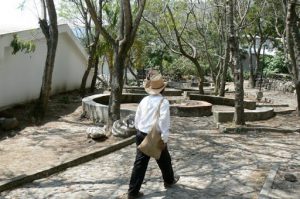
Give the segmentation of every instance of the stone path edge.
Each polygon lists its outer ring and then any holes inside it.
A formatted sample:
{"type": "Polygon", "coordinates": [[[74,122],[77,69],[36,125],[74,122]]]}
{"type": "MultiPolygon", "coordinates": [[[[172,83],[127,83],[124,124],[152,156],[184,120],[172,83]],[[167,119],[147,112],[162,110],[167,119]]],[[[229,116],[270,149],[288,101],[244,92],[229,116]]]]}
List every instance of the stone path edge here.
{"type": "Polygon", "coordinates": [[[100,157],[108,154],[112,152],[116,151],[129,145],[134,143],[135,141],[135,136],[130,136],[132,137],[127,138],[112,145],[107,147],[104,147],[99,150],[82,156],[53,167],[49,168],[33,174],[27,175],[22,175],[5,181],[0,183],[0,193],[6,190],[10,190],[25,184],[40,179],[45,178],[56,173],[66,170],[67,168],[74,167],[100,157]]]}
{"type": "Polygon", "coordinates": [[[258,197],[258,199],[268,199],[270,198],[269,194],[270,194],[273,182],[278,170],[280,165],[277,163],[278,164],[274,164],[271,168],[268,175],[266,180],[258,197]]]}

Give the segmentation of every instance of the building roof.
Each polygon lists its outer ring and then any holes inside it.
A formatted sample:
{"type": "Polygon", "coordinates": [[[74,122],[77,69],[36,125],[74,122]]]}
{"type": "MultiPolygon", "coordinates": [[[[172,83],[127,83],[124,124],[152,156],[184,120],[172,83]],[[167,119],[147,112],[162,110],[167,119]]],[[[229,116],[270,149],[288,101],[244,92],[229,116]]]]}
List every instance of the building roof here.
{"type": "Polygon", "coordinates": [[[30,27],[25,27],[19,26],[9,25],[5,24],[7,25],[1,25],[0,28],[0,35],[12,33],[18,32],[26,30],[34,29],[38,29],[40,27],[35,26],[34,28],[34,26],[30,27]]]}
{"type": "MultiPolygon", "coordinates": [[[[3,51],[4,47],[10,46],[11,39],[13,34],[18,34],[22,39],[29,40],[36,40],[40,39],[45,38],[45,37],[40,28],[28,28],[16,27],[10,26],[12,27],[6,27],[4,26],[0,28],[0,57],[3,56],[3,51]],[[5,39],[7,37],[10,39],[5,39]]],[[[88,55],[86,51],[79,41],[75,36],[70,27],[68,24],[62,24],[58,25],[58,30],[59,34],[64,33],[66,33],[69,37],[74,43],[75,45],[81,53],[87,60],[88,56],[88,55]]]]}

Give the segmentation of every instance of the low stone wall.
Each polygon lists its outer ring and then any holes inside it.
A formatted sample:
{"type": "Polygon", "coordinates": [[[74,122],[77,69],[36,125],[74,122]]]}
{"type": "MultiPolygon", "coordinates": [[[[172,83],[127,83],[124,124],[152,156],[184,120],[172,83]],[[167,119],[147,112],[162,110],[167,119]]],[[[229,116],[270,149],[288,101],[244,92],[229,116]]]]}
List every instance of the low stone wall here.
{"type": "MultiPolygon", "coordinates": [[[[97,94],[99,95],[95,95],[83,98],[82,102],[83,112],[88,118],[92,119],[94,123],[104,123],[108,121],[108,110],[109,94],[97,94]]],[[[139,94],[124,94],[126,95],[122,95],[122,102],[120,103],[138,103],[147,95],[139,94]]],[[[135,114],[135,110],[126,109],[122,109],[120,112],[120,117],[123,118],[130,114],[135,114]]]]}
{"type": "MultiPolygon", "coordinates": [[[[262,88],[264,88],[268,90],[273,90],[285,92],[289,92],[293,93],[295,89],[295,86],[293,82],[291,81],[284,80],[270,79],[263,79],[262,86],[262,88]]],[[[260,81],[257,81],[256,83],[256,87],[259,88],[260,81]]]]}
{"type": "Polygon", "coordinates": [[[184,105],[176,104],[177,105],[171,104],[170,107],[170,114],[175,116],[184,117],[199,117],[208,116],[212,115],[212,104],[202,101],[197,101],[198,104],[189,106],[188,105],[184,105]]]}
{"type": "Polygon", "coordinates": [[[167,87],[175,88],[178,89],[191,88],[191,82],[180,82],[170,81],[169,83],[168,81],[167,87]]]}
{"type": "MultiPolygon", "coordinates": [[[[123,89],[123,93],[138,94],[147,94],[145,90],[143,89],[145,88],[139,87],[127,87],[123,89]]],[[[182,95],[183,91],[178,89],[166,88],[164,91],[163,95],[166,96],[180,96],[182,95]]]]}
{"type": "MultiPolygon", "coordinates": [[[[274,115],[274,109],[270,107],[260,107],[262,108],[258,108],[255,110],[245,110],[245,121],[254,121],[265,120],[273,117],[274,115]]],[[[214,120],[217,123],[232,122],[233,120],[234,115],[234,111],[215,111],[213,112],[214,120]]]]}
{"type": "MultiPolygon", "coordinates": [[[[222,97],[209,95],[194,94],[190,94],[189,96],[191,100],[199,100],[208,102],[215,105],[221,105],[230,106],[234,106],[234,99],[222,97]]],[[[245,100],[244,103],[244,108],[247,109],[254,110],[256,107],[256,103],[255,101],[251,101],[245,100]]]]}
{"type": "Polygon", "coordinates": [[[137,94],[135,93],[142,94],[146,94],[145,89],[142,87],[137,87],[131,86],[133,87],[126,86],[128,87],[124,87],[123,89],[123,93],[130,93],[137,94]]]}
{"type": "MultiPolygon", "coordinates": [[[[198,87],[198,85],[199,85],[197,81],[189,81],[185,82],[169,81],[167,86],[170,87],[178,89],[188,89],[192,87],[198,87]]],[[[207,87],[212,85],[213,84],[209,82],[205,82],[204,81],[203,86],[207,87]]]]}

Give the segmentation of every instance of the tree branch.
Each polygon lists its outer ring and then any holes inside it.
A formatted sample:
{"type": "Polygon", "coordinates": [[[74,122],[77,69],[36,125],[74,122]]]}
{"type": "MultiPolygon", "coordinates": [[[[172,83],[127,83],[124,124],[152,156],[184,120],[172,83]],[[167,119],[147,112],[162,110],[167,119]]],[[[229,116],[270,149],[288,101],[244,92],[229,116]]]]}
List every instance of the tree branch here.
{"type": "Polygon", "coordinates": [[[139,7],[138,12],[134,21],[132,25],[133,26],[132,29],[132,33],[130,37],[133,38],[135,38],[135,35],[137,31],[139,24],[143,15],[144,8],[145,6],[146,0],[140,0],[138,1],[138,5],[139,7]]]}
{"type": "MultiPolygon", "coordinates": [[[[116,45],[116,41],[113,38],[107,31],[103,26],[102,21],[102,8],[100,7],[99,9],[100,15],[98,19],[97,13],[95,7],[91,2],[90,0],[85,0],[87,7],[90,12],[91,17],[96,27],[97,28],[98,28],[101,34],[110,44],[114,46],[116,45]]],[[[99,0],[99,2],[102,6],[102,0],[99,0]]]]}
{"type": "Polygon", "coordinates": [[[122,0],[122,7],[121,5],[124,20],[124,24],[123,28],[124,32],[123,32],[124,34],[122,38],[122,39],[121,43],[125,42],[129,39],[132,28],[132,18],[131,9],[130,0],[122,0]]]}
{"type": "Polygon", "coordinates": [[[182,55],[182,54],[171,47],[167,42],[163,36],[159,29],[155,24],[155,23],[151,21],[144,16],[143,15],[143,19],[148,23],[155,29],[159,36],[161,41],[165,44],[167,48],[176,54],[181,55],[182,55]]]}
{"type": "Polygon", "coordinates": [[[176,38],[178,45],[179,49],[182,54],[183,55],[190,59],[196,58],[190,55],[183,49],[183,44],[182,46],[180,35],[177,29],[174,17],[172,12],[168,5],[166,7],[169,14],[170,14],[171,20],[173,24],[174,29],[173,27],[173,29],[175,33],[176,38]]]}

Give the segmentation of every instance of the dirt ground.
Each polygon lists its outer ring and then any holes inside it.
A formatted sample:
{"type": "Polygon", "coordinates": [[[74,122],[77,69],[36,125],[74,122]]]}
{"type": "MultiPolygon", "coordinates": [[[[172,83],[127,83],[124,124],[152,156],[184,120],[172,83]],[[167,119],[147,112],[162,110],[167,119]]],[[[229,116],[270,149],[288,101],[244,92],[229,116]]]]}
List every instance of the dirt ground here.
{"type": "MultiPolygon", "coordinates": [[[[94,151],[100,148],[111,144],[121,140],[121,138],[111,137],[106,140],[98,141],[87,138],[86,134],[88,129],[95,126],[92,122],[86,118],[82,117],[81,99],[76,91],[51,97],[49,105],[49,110],[44,121],[39,122],[34,120],[29,114],[33,104],[21,105],[1,112],[0,115],[7,115],[16,117],[20,123],[19,128],[15,130],[6,132],[0,132],[0,183],[17,176],[25,174],[29,174],[43,170],[55,165],[94,151]]],[[[261,103],[272,104],[287,104],[292,108],[296,108],[296,96],[291,93],[283,93],[276,91],[264,91],[264,97],[261,103]]],[[[300,125],[299,119],[294,114],[285,115],[266,120],[255,124],[269,125],[271,126],[290,125],[294,127],[300,125]]],[[[255,99],[255,94],[258,89],[245,89],[245,99],[255,99]]],[[[233,96],[231,93],[227,96],[233,96]]]]}

